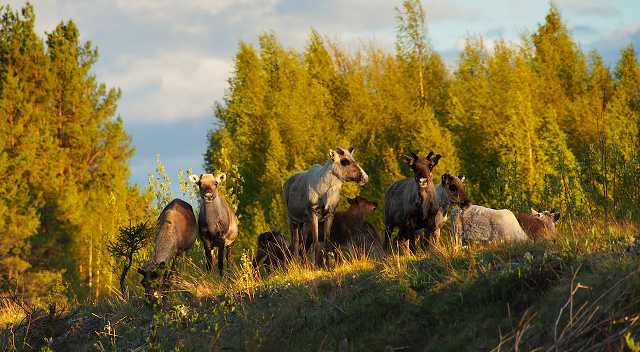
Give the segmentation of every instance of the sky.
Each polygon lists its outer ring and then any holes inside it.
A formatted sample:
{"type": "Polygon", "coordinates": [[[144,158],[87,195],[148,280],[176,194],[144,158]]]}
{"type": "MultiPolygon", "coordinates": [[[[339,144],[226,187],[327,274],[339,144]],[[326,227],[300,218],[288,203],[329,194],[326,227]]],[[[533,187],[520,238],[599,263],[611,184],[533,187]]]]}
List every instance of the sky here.
{"type": "MultiPolygon", "coordinates": [[[[373,41],[378,46],[392,51],[395,37],[395,8],[402,1],[380,0],[300,0],[32,0],[37,16],[36,30],[41,34],[52,30],[61,21],[73,20],[79,27],[82,41],[90,40],[99,50],[100,58],[94,69],[98,80],[123,91],[118,111],[137,151],[130,163],[132,175],[129,182],[145,186],[148,175],[155,169],[155,155],[159,155],[169,174],[175,178],[178,169],[192,168],[195,173],[201,173],[207,132],[217,126],[213,111],[214,103],[222,100],[232,68],[232,62],[240,40],[255,44],[258,35],[266,31],[274,32],[284,47],[303,49],[311,28],[341,42],[346,48],[355,47],[373,41]]],[[[449,0],[422,0],[427,16],[428,36],[432,47],[442,55],[450,67],[454,67],[466,37],[481,35],[490,43],[499,39],[516,42],[522,34],[534,32],[548,11],[549,2],[545,0],[449,0]]],[[[633,42],[636,49],[640,48],[640,0],[554,0],[573,36],[584,50],[598,49],[609,65],[614,65],[621,48],[633,42]]],[[[0,0],[0,4],[8,4],[15,8],[21,7],[25,0],[0,0]]]]}

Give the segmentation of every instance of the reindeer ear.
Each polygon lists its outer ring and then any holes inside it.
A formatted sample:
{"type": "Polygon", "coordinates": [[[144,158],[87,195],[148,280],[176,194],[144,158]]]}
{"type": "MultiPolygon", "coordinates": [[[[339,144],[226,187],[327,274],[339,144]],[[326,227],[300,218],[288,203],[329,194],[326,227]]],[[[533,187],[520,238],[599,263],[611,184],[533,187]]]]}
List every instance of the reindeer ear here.
{"type": "Polygon", "coordinates": [[[329,154],[329,159],[333,161],[335,161],[336,155],[337,154],[334,150],[330,150],[328,156],[329,154]]]}
{"type": "Polygon", "coordinates": [[[430,151],[428,155],[427,154],[426,159],[431,160],[431,158],[433,155],[434,154],[433,151],[430,151]]]}
{"type": "Polygon", "coordinates": [[[444,173],[442,176],[442,184],[446,184],[450,182],[451,178],[451,177],[448,173],[444,173]]]}
{"type": "Polygon", "coordinates": [[[560,218],[560,212],[555,212],[551,213],[551,214],[553,218],[554,222],[559,220],[560,218]]]}
{"type": "Polygon", "coordinates": [[[190,181],[195,184],[199,184],[200,180],[200,176],[193,174],[189,176],[190,181]]]}
{"type": "Polygon", "coordinates": [[[220,183],[225,182],[227,177],[225,173],[223,172],[224,173],[220,173],[217,178],[218,178],[218,182],[220,183]]]}
{"type": "Polygon", "coordinates": [[[460,174],[461,175],[458,175],[459,180],[462,182],[463,182],[467,179],[466,178],[464,175],[460,174]]]}
{"type": "Polygon", "coordinates": [[[442,155],[438,154],[437,153],[433,159],[434,165],[434,166],[437,165],[438,161],[441,159],[442,155]]]}
{"type": "Polygon", "coordinates": [[[351,205],[352,205],[357,203],[357,198],[347,198],[347,202],[351,205]]]}
{"type": "Polygon", "coordinates": [[[350,147],[349,146],[348,151],[352,156],[354,152],[354,147],[350,147]]]}
{"type": "Polygon", "coordinates": [[[531,208],[531,213],[532,215],[536,215],[536,216],[540,214],[533,208],[531,208]]]}
{"type": "Polygon", "coordinates": [[[416,158],[411,156],[403,155],[402,156],[402,157],[404,161],[407,165],[412,166],[415,164],[415,160],[416,158]]]}

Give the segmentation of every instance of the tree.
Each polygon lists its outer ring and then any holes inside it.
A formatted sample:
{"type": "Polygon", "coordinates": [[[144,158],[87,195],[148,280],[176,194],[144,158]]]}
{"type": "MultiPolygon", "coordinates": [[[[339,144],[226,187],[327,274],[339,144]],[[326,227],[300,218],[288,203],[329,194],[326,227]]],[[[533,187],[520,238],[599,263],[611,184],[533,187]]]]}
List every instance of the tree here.
{"type": "Polygon", "coordinates": [[[62,23],[46,36],[46,45],[34,32],[35,17],[32,5],[25,5],[20,14],[2,6],[0,29],[0,109],[6,122],[0,125],[0,171],[5,182],[1,183],[0,209],[7,209],[8,216],[2,219],[0,259],[3,275],[3,289],[10,284],[22,292],[30,291],[33,295],[48,294],[48,282],[65,282],[75,294],[82,296],[86,293],[96,297],[110,285],[110,259],[104,247],[110,235],[123,223],[148,216],[146,200],[137,189],[128,185],[129,172],[127,163],[133,151],[120,118],[114,118],[120,91],[116,89],[108,89],[90,72],[98,57],[97,50],[89,43],[80,43],[80,32],[73,22],[62,23]]]}
{"type": "Polygon", "coordinates": [[[139,223],[135,225],[123,226],[119,227],[117,237],[113,240],[108,242],[106,247],[110,254],[117,260],[124,260],[124,261],[119,281],[121,296],[128,299],[129,293],[126,281],[128,273],[133,263],[134,257],[147,243],[153,234],[153,228],[144,223],[139,223]]]}

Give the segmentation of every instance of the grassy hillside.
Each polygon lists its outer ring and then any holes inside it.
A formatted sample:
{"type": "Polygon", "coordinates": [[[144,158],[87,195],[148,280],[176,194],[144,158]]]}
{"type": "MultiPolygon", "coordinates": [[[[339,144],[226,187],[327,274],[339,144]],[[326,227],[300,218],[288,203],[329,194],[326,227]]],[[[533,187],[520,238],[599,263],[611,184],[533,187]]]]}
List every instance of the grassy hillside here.
{"type": "Polygon", "coordinates": [[[457,351],[550,349],[583,351],[622,350],[640,336],[636,323],[640,316],[640,281],[633,226],[618,225],[604,228],[582,225],[567,226],[554,242],[460,248],[445,241],[416,256],[392,256],[382,259],[360,256],[330,271],[313,270],[294,264],[285,271],[259,275],[251,270],[247,255],[223,281],[215,274],[202,273],[192,262],[183,263],[182,274],[175,279],[174,288],[160,306],[147,306],[139,294],[127,302],[114,300],[71,307],[58,307],[55,314],[38,310],[22,320],[18,306],[5,305],[5,325],[14,310],[13,323],[6,325],[0,342],[8,350],[248,350],[370,351],[441,350],[457,351]]]}

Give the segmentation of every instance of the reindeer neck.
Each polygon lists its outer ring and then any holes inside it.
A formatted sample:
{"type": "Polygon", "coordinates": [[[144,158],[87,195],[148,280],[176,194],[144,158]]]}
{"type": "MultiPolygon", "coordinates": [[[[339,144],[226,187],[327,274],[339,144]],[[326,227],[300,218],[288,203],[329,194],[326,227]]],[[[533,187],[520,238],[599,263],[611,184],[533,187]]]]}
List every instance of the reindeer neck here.
{"type": "Polygon", "coordinates": [[[324,193],[332,189],[340,189],[343,183],[333,172],[331,167],[332,165],[332,161],[328,161],[319,168],[317,176],[310,186],[314,189],[319,193],[324,193]]]}
{"type": "Polygon", "coordinates": [[[351,206],[343,213],[351,219],[353,219],[355,222],[360,223],[364,222],[364,221],[366,217],[366,210],[356,206],[351,206]]]}
{"type": "Polygon", "coordinates": [[[437,201],[439,208],[446,212],[451,203],[447,193],[443,187],[441,183],[435,189],[437,201]]]}
{"type": "Polygon", "coordinates": [[[436,195],[434,187],[432,183],[430,183],[425,187],[419,187],[418,185],[418,193],[422,201],[436,201],[435,197],[436,195]]]}
{"type": "Polygon", "coordinates": [[[210,216],[214,216],[218,218],[220,214],[225,208],[222,200],[219,193],[214,200],[210,202],[206,202],[201,199],[201,213],[206,214],[208,218],[210,216]]]}
{"type": "Polygon", "coordinates": [[[438,205],[435,203],[437,202],[435,190],[432,183],[430,183],[425,187],[418,187],[418,193],[420,198],[420,202],[422,206],[422,216],[423,218],[431,216],[435,212],[438,205]]]}

